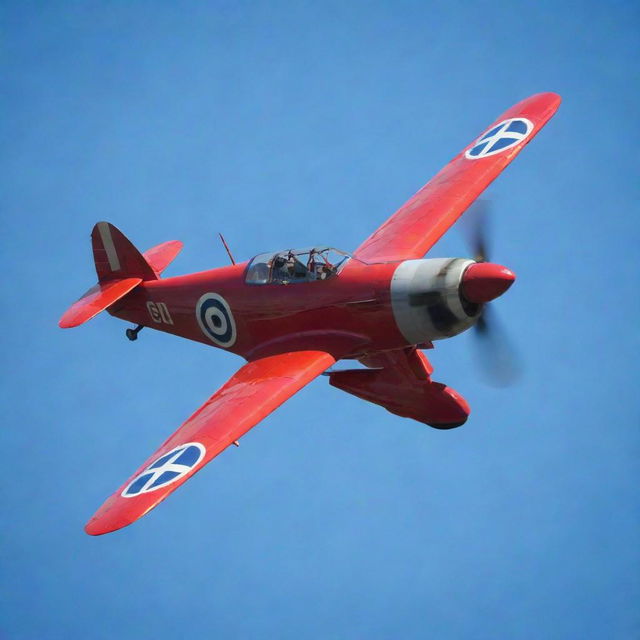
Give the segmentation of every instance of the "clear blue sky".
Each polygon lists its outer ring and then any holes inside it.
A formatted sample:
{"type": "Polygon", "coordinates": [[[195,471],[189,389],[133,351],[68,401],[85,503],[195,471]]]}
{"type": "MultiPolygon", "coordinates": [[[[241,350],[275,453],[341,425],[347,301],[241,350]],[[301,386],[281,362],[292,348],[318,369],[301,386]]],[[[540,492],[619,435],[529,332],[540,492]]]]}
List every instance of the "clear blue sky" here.
{"type": "MultiPolygon", "coordinates": [[[[3,465],[0,636],[11,640],[183,638],[375,639],[630,638],[640,634],[640,545],[638,360],[640,356],[638,279],[639,9],[635,2],[438,3],[396,2],[168,3],[2,2],[0,193],[2,224],[3,465]],[[125,325],[105,314],[73,332],[57,329],[58,317],[94,280],[88,233],[97,220],[113,221],[142,249],[172,238],[186,242],[169,275],[222,265],[227,259],[214,234],[222,230],[238,259],[275,248],[326,243],[350,250],[507,107],[535,91],[560,92],[565,101],[556,117],[489,190],[494,209],[493,258],[515,270],[519,281],[495,306],[527,364],[523,380],[507,391],[486,387],[478,375],[467,334],[441,344],[430,354],[438,379],[464,393],[474,412],[464,428],[442,433],[388,414],[317,380],[137,524],[96,540],[81,527],[101,503],[242,361],[216,350],[146,330],[135,345],[124,339],[125,325]]],[[[454,227],[431,255],[466,255],[462,236],[454,227]]]]}

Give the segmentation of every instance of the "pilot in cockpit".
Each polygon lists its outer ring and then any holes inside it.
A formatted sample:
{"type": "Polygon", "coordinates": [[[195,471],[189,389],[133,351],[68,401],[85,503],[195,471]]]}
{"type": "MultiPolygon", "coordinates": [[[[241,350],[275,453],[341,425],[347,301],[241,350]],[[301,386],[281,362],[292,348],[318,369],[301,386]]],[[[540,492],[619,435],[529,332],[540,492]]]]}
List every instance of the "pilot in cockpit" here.
{"type": "Polygon", "coordinates": [[[258,255],[251,262],[247,271],[246,282],[250,284],[261,284],[274,283],[283,284],[321,281],[331,278],[337,274],[339,266],[348,258],[347,254],[328,248],[314,248],[306,250],[287,250],[276,253],[258,255]],[[335,255],[339,264],[334,264],[331,260],[335,255]]]}
{"type": "Polygon", "coordinates": [[[272,281],[277,282],[284,282],[288,281],[289,277],[287,266],[287,260],[282,255],[278,255],[273,259],[272,270],[272,281]]]}
{"type": "Polygon", "coordinates": [[[307,275],[307,270],[306,268],[295,255],[293,252],[289,252],[287,260],[287,267],[290,277],[297,280],[306,279],[307,275]]]}
{"type": "Polygon", "coordinates": [[[313,280],[323,280],[330,276],[333,271],[330,265],[322,255],[322,254],[312,249],[309,256],[308,265],[309,278],[313,280]]]}

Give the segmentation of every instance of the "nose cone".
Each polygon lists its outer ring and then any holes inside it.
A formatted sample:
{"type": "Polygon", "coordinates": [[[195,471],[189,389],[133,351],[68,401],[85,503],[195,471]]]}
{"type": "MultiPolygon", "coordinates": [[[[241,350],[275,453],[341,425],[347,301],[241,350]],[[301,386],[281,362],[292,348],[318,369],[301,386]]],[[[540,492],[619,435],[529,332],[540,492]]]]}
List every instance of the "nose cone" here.
{"type": "Polygon", "coordinates": [[[470,302],[480,304],[488,302],[502,295],[511,285],[515,279],[515,275],[512,271],[501,265],[485,262],[471,264],[463,274],[461,284],[461,291],[464,298],[470,302]]]}

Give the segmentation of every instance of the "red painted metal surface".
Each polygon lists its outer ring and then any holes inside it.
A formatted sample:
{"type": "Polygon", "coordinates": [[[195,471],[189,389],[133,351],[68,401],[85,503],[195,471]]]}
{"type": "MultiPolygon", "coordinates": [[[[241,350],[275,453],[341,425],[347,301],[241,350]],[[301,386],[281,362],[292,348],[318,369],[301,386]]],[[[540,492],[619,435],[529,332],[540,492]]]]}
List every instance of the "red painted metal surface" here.
{"type": "Polygon", "coordinates": [[[471,264],[466,270],[463,275],[461,283],[461,294],[469,301],[475,303],[486,303],[500,296],[512,285],[515,280],[515,274],[510,270],[503,266],[487,262],[471,264]]]}
{"type": "Polygon", "coordinates": [[[142,255],[152,268],[157,275],[159,276],[175,258],[183,248],[183,242],[175,240],[165,242],[146,251],[142,255]]]}
{"type": "Polygon", "coordinates": [[[123,297],[143,281],[139,278],[126,278],[97,284],[89,290],[79,299],[64,313],[59,322],[60,328],[70,328],[78,326],[82,324],[104,310],[118,300],[123,297]]]}
{"type": "Polygon", "coordinates": [[[94,226],[91,236],[95,267],[99,282],[128,277],[138,277],[145,281],[158,279],[158,275],[144,257],[123,233],[113,225],[107,222],[99,222],[94,226]]]}
{"type": "Polygon", "coordinates": [[[361,360],[370,368],[334,372],[330,374],[330,383],[334,386],[382,407],[399,416],[410,418],[439,429],[447,429],[462,425],[467,419],[470,412],[468,404],[457,392],[443,384],[431,380],[432,367],[423,353],[413,348],[380,353],[361,360]]]}
{"type": "Polygon", "coordinates": [[[100,535],[124,527],[147,513],[211,460],[238,439],[291,396],[336,361],[325,352],[302,351],[272,356],[246,364],[220,389],[199,408],[100,508],[84,528],[90,535],[100,535]],[[125,497],[121,494],[139,476],[166,453],[190,442],[205,448],[202,457],[189,471],[172,482],[154,490],[139,493],[130,497],[125,497]]]}
{"type": "Polygon", "coordinates": [[[525,99],[508,110],[486,129],[486,133],[503,121],[514,118],[525,118],[533,124],[533,129],[517,144],[501,152],[486,156],[470,159],[464,154],[475,145],[477,140],[471,143],[447,165],[376,231],[356,250],[355,256],[369,262],[415,258],[422,257],[482,192],[533,138],[558,109],[562,98],[555,93],[541,93],[525,99]]]}
{"type": "Polygon", "coordinates": [[[317,349],[338,354],[342,357],[375,350],[399,348],[406,345],[406,341],[396,327],[389,299],[390,281],[397,264],[366,265],[354,260],[343,269],[338,277],[326,281],[304,282],[286,285],[278,284],[253,285],[245,283],[246,262],[195,274],[145,282],[124,301],[114,306],[108,311],[116,317],[207,344],[215,346],[199,325],[196,312],[197,301],[208,292],[218,294],[227,301],[235,321],[237,338],[234,344],[227,349],[250,360],[267,355],[299,349],[317,349]],[[149,303],[166,305],[172,322],[155,322],[149,310],[149,303]]]}

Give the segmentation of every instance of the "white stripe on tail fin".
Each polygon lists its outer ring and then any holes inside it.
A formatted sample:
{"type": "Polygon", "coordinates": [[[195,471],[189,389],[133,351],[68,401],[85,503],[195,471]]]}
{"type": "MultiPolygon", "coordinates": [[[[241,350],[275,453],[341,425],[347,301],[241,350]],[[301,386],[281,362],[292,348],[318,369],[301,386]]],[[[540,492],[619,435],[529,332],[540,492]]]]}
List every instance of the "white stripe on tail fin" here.
{"type": "Polygon", "coordinates": [[[111,233],[110,224],[105,222],[99,222],[96,226],[101,238],[103,246],[106,252],[110,268],[115,272],[120,270],[120,264],[111,233]]]}

